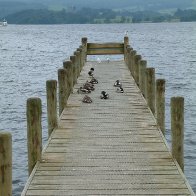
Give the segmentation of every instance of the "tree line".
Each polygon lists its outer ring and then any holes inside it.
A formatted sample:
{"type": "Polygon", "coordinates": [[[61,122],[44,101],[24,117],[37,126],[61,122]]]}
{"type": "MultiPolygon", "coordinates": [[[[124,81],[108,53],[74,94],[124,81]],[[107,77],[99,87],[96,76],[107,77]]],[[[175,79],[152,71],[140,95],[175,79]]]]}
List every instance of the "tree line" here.
{"type": "Polygon", "coordinates": [[[158,12],[152,11],[142,11],[132,12],[124,10],[119,11],[115,11],[110,9],[100,9],[84,8],[77,10],[74,6],[68,10],[64,9],[60,11],[53,11],[45,9],[33,10],[35,9],[21,11],[14,14],[8,15],[6,18],[9,23],[16,24],[78,24],[93,23],[91,24],[100,23],[128,23],[151,22],[161,22],[182,21],[196,21],[196,10],[188,9],[190,10],[184,10],[178,9],[173,15],[169,14],[163,14],[158,12]]]}

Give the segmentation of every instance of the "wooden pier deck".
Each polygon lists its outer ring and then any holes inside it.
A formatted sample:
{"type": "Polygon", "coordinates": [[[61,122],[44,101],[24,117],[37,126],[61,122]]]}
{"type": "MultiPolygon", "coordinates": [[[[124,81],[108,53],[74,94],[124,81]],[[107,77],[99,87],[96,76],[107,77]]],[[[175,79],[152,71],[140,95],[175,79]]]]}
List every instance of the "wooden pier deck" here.
{"type": "Polygon", "coordinates": [[[38,161],[26,185],[22,195],[82,195],[154,195],[194,195],[194,194],[177,162],[173,158],[167,145],[165,139],[157,125],[153,115],[134,80],[131,75],[124,61],[113,61],[111,62],[87,62],[80,74],[78,81],[74,88],[73,92],[69,97],[67,104],[60,118],[58,126],[53,132],[43,152],[41,161],[38,161]],[[88,80],[88,72],[91,67],[95,67],[95,72],[94,76],[98,79],[99,83],[95,85],[95,91],[89,94],[93,101],[91,104],[82,103],[83,94],[79,94],[76,92],[79,87],[88,80]],[[117,93],[116,89],[113,85],[117,79],[121,80],[125,93],[117,93]],[[100,99],[100,94],[103,90],[109,93],[110,98],[107,100],[100,99]]]}

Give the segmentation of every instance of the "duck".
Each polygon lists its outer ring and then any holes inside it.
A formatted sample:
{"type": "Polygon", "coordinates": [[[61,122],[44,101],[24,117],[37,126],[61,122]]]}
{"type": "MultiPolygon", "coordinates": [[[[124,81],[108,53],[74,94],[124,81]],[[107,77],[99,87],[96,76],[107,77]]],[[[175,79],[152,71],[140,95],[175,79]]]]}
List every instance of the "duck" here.
{"type": "Polygon", "coordinates": [[[93,77],[89,83],[94,84],[98,84],[98,80],[93,77]]]}
{"type": "Polygon", "coordinates": [[[116,80],[116,82],[114,84],[115,87],[121,87],[122,86],[119,80],[116,80]]]}
{"type": "Polygon", "coordinates": [[[109,98],[109,94],[104,91],[102,91],[100,97],[102,99],[108,99],[109,98]]]}
{"type": "Polygon", "coordinates": [[[121,86],[117,88],[116,91],[116,92],[120,93],[124,93],[124,90],[121,86]]]}
{"type": "Polygon", "coordinates": [[[86,89],[86,88],[81,87],[77,90],[78,94],[82,93],[80,94],[91,93],[91,90],[90,89],[86,89]]]}
{"type": "Polygon", "coordinates": [[[83,88],[91,91],[94,91],[95,89],[93,84],[87,81],[83,86],[83,88]]]}
{"type": "Polygon", "coordinates": [[[93,77],[94,74],[92,70],[91,69],[88,73],[89,76],[93,77]]]}
{"type": "Polygon", "coordinates": [[[82,101],[84,103],[92,103],[92,100],[89,96],[85,95],[82,101]]]}

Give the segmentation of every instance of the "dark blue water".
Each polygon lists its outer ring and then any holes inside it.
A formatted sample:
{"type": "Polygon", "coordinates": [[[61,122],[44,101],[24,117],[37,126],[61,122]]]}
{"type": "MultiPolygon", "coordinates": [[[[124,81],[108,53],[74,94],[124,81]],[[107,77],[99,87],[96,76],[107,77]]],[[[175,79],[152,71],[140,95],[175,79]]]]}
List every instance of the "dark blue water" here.
{"type": "Polygon", "coordinates": [[[11,131],[13,138],[13,195],[20,195],[27,179],[27,162],[26,117],[26,99],[33,96],[37,96],[42,99],[43,109],[43,140],[47,141],[46,108],[46,98],[45,84],[47,79],[57,79],[57,69],[61,67],[64,59],[68,58],[79,45],[81,37],[88,37],[89,42],[123,42],[124,32],[128,30],[132,47],[148,61],[148,66],[156,67],[156,77],[166,79],[166,138],[170,144],[170,112],[169,108],[171,96],[185,96],[185,174],[196,193],[196,23],[161,23],[159,24],[121,24],[99,25],[56,25],[50,26],[10,25],[6,27],[0,27],[0,126],[0,130],[11,131]]]}

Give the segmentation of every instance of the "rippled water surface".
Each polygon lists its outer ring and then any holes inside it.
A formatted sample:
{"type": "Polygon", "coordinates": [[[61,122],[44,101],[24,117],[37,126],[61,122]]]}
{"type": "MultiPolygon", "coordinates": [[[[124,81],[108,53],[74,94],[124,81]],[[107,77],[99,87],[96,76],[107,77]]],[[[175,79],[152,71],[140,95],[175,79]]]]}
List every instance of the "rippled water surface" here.
{"type": "Polygon", "coordinates": [[[27,179],[27,174],[26,119],[26,99],[33,96],[37,96],[42,99],[43,107],[43,141],[47,140],[45,85],[47,79],[57,79],[57,69],[61,67],[63,60],[69,57],[80,44],[81,37],[88,37],[89,42],[123,42],[124,32],[128,29],[132,47],[148,61],[148,66],[152,66],[156,68],[156,77],[166,79],[166,126],[167,130],[166,137],[170,144],[170,112],[169,108],[171,96],[185,96],[185,173],[196,193],[196,23],[162,23],[160,24],[121,24],[99,25],[77,25],[29,26],[10,25],[6,27],[0,27],[0,125],[0,129],[12,132],[13,140],[13,195],[20,195],[21,192],[27,179]]]}

